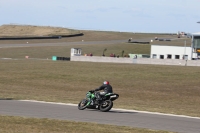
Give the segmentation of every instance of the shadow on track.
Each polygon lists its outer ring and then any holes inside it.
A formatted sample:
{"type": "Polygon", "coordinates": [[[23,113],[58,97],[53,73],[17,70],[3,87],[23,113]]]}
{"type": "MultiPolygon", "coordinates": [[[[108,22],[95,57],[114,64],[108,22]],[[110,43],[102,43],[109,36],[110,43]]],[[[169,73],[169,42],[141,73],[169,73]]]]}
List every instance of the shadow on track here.
{"type": "Polygon", "coordinates": [[[134,114],[138,112],[125,111],[111,110],[107,112],[103,112],[99,110],[95,109],[88,109],[84,111],[95,111],[105,113],[117,113],[121,114],[119,113],[123,114],[121,113],[126,114],[134,114]]]}
{"type": "Polygon", "coordinates": [[[108,112],[106,113],[119,113],[130,114],[134,114],[138,112],[135,112],[125,111],[121,111],[111,110],[108,112]]]}
{"type": "Polygon", "coordinates": [[[0,100],[15,100],[12,98],[0,98],[0,100]]]}

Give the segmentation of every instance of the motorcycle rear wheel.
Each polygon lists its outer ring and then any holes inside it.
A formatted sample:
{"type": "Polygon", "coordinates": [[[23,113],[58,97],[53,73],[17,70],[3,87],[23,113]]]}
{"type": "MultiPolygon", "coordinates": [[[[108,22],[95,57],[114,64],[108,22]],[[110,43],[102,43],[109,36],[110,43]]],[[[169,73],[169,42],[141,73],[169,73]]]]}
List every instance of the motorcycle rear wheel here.
{"type": "Polygon", "coordinates": [[[78,109],[80,110],[84,110],[87,106],[88,101],[85,99],[83,99],[83,101],[82,99],[78,105],[78,109]]]}
{"type": "Polygon", "coordinates": [[[100,104],[99,108],[102,112],[106,112],[110,110],[113,106],[113,102],[110,100],[106,100],[100,104]]]}

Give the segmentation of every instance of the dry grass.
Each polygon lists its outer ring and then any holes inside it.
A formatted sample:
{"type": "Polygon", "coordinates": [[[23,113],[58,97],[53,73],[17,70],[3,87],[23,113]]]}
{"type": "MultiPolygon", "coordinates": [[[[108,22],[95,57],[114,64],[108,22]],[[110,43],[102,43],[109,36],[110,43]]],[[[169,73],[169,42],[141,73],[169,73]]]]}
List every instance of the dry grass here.
{"type": "Polygon", "coordinates": [[[117,126],[98,124],[92,123],[74,122],[57,120],[43,119],[16,117],[4,116],[0,116],[0,132],[3,133],[86,133],[90,132],[95,133],[169,133],[171,132],[163,131],[159,131],[144,129],[131,128],[122,126],[117,126]]]}
{"type": "Polygon", "coordinates": [[[200,104],[199,67],[164,66],[146,65],[118,64],[103,63],[72,62],[69,62],[45,60],[46,61],[38,60],[0,60],[1,64],[0,68],[1,72],[0,83],[0,97],[10,97],[16,99],[31,99],[49,101],[70,103],[68,102],[77,103],[85,96],[86,91],[96,88],[105,80],[109,80],[113,86],[115,92],[120,94],[120,98],[115,103],[115,107],[131,109],[143,110],[160,112],[178,114],[196,116],[200,116],[199,109],[200,111],[199,102],[200,104]]]}
{"type": "Polygon", "coordinates": [[[107,48],[107,50],[105,53],[106,56],[108,56],[112,53],[119,54],[121,57],[122,49],[124,52],[124,54],[135,53],[146,54],[150,54],[150,45],[142,45],[134,44],[123,43],[119,44],[103,44],[94,46],[93,44],[89,44],[83,45],[82,44],[61,46],[45,47],[34,47],[14,48],[4,48],[0,49],[0,58],[25,58],[26,54],[27,55],[31,58],[36,58],[45,59],[49,58],[50,60],[52,56],[70,57],[70,49],[73,47],[77,47],[82,49],[82,54],[87,53],[93,53],[94,56],[101,56],[103,52],[104,49],[107,48]]]}

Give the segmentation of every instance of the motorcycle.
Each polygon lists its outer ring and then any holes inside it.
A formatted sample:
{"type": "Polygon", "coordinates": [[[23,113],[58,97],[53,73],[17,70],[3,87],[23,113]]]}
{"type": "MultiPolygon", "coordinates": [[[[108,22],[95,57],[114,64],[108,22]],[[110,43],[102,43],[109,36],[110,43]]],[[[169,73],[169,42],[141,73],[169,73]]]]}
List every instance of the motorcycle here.
{"type": "Polygon", "coordinates": [[[101,98],[96,98],[99,96],[99,92],[93,91],[88,91],[86,94],[86,98],[80,101],[79,105],[78,103],[78,108],[79,110],[83,110],[87,108],[88,109],[97,109],[103,112],[106,112],[110,110],[113,106],[113,101],[117,99],[119,96],[118,94],[114,93],[108,93],[103,96],[99,97],[101,98]]]}

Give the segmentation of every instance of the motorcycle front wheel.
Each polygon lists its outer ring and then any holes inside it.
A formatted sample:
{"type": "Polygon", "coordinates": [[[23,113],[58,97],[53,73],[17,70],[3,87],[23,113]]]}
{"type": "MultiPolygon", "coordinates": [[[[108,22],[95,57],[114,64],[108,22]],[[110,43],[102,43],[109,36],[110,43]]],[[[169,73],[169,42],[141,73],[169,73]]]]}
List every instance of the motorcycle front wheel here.
{"type": "Polygon", "coordinates": [[[78,109],[80,110],[84,110],[87,106],[88,101],[85,99],[83,99],[83,101],[82,99],[78,105],[78,109]]]}
{"type": "Polygon", "coordinates": [[[106,112],[110,110],[113,106],[113,102],[110,100],[106,100],[104,101],[100,104],[99,108],[102,112],[106,112]]]}

